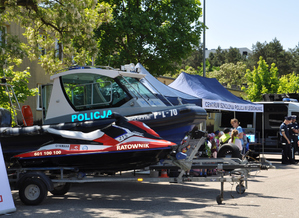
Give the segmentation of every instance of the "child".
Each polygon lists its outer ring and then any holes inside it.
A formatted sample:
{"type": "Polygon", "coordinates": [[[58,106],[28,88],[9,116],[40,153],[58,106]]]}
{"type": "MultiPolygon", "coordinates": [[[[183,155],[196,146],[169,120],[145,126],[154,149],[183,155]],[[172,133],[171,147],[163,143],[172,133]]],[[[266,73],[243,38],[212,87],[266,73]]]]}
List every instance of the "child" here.
{"type": "Polygon", "coordinates": [[[240,152],[242,151],[242,143],[238,136],[239,133],[237,129],[233,129],[235,130],[232,130],[231,137],[228,142],[234,144],[239,148],[240,152]]]}

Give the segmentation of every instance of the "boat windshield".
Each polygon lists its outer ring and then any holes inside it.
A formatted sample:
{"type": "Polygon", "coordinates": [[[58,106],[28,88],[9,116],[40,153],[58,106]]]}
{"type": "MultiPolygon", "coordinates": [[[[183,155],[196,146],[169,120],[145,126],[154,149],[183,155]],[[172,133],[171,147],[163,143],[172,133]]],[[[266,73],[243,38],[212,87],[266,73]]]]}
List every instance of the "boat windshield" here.
{"type": "Polygon", "coordinates": [[[129,91],[131,95],[137,98],[143,97],[145,100],[153,99],[157,99],[155,95],[138,80],[138,79],[130,77],[120,77],[119,79],[120,83],[126,87],[129,91]]]}
{"type": "Polygon", "coordinates": [[[112,78],[105,76],[96,74],[84,73],[78,73],[69,75],[61,76],[61,82],[62,82],[66,97],[76,110],[81,110],[101,108],[108,107],[118,107],[126,102],[131,99],[130,95],[112,78]]]}

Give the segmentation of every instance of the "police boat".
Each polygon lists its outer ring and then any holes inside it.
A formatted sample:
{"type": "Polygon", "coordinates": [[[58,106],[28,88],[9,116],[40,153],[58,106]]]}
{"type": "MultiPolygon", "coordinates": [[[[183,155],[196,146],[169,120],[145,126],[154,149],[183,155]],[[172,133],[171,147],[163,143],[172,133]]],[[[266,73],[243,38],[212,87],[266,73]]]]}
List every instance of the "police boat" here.
{"type": "Polygon", "coordinates": [[[205,120],[207,113],[203,108],[192,104],[188,104],[173,106],[167,106],[147,88],[139,81],[147,75],[134,72],[88,67],[74,67],[66,71],[51,76],[53,83],[42,87],[42,94],[44,115],[43,119],[45,124],[73,123],[87,121],[97,121],[107,119],[114,111],[124,116],[129,120],[133,120],[142,121],[159,134],[163,138],[178,144],[192,128],[205,120]]]}

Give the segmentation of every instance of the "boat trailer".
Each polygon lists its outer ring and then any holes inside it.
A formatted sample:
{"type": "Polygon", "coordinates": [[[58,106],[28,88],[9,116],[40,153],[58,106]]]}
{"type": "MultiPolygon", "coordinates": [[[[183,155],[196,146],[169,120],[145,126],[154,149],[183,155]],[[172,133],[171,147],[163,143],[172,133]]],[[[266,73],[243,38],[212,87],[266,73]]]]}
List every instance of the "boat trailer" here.
{"type": "MultiPolygon", "coordinates": [[[[238,194],[243,194],[248,187],[248,181],[250,177],[250,173],[254,171],[266,170],[271,168],[275,168],[269,161],[265,160],[261,162],[251,162],[246,159],[242,160],[238,158],[196,158],[195,156],[201,146],[205,141],[207,137],[203,136],[198,140],[194,140],[184,159],[179,159],[172,155],[166,160],[156,165],[149,166],[148,169],[127,171],[114,174],[94,172],[89,174],[80,172],[77,168],[61,167],[56,167],[16,168],[7,168],[8,176],[12,189],[19,190],[19,195],[22,202],[28,205],[38,205],[46,198],[48,190],[54,195],[65,195],[69,190],[72,183],[118,182],[150,182],[154,183],[161,182],[179,183],[194,182],[221,182],[220,194],[216,198],[217,204],[222,204],[224,192],[224,182],[237,183],[236,190],[238,194]],[[212,169],[216,170],[217,174],[209,177],[196,177],[189,174],[191,169],[212,169]],[[162,173],[174,171],[179,175],[171,177],[171,175],[161,176],[162,173]]],[[[190,143],[189,139],[186,143],[190,143]]]]}

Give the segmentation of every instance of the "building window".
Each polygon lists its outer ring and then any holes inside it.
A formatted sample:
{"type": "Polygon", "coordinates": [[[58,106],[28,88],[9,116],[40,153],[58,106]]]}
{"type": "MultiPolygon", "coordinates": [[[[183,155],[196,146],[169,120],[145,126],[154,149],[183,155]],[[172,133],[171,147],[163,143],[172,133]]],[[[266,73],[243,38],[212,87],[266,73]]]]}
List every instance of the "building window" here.
{"type": "Polygon", "coordinates": [[[38,89],[37,102],[37,106],[36,110],[42,110],[42,101],[41,97],[42,89],[42,84],[38,84],[38,89]]]}
{"type": "Polygon", "coordinates": [[[55,43],[55,57],[60,59],[61,61],[63,58],[63,52],[62,50],[63,46],[56,38],[55,43]]]}
{"type": "Polygon", "coordinates": [[[0,29],[0,45],[2,45],[2,43],[6,43],[5,35],[7,34],[7,27],[5,26],[1,26],[0,29]]]}

